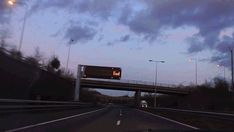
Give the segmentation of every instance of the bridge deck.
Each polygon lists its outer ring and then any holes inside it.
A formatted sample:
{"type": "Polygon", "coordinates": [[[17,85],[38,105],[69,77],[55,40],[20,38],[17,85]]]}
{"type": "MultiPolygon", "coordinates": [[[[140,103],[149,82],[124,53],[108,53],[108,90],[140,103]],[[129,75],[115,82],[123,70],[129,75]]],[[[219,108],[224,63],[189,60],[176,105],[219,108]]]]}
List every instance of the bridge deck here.
{"type": "MultiPolygon", "coordinates": [[[[155,92],[155,85],[152,83],[142,83],[130,81],[117,81],[101,80],[85,79],[81,79],[81,87],[86,88],[96,88],[105,89],[120,90],[133,91],[137,91],[139,90],[143,92],[151,92],[151,93],[155,92]]],[[[174,85],[164,85],[160,84],[162,85],[157,85],[157,93],[169,94],[186,95],[190,92],[188,90],[179,88],[174,85]]]]}

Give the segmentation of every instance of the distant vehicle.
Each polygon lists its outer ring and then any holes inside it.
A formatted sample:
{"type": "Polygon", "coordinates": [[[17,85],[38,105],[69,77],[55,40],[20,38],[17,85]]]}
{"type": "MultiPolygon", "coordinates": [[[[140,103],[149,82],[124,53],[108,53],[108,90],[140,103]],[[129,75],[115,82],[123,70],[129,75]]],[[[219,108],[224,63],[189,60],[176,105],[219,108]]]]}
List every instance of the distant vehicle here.
{"type": "Polygon", "coordinates": [[[141,100],[140,105],[142,108],[147,108],[148,106],[147,102],[145,100],[141,100]]]}

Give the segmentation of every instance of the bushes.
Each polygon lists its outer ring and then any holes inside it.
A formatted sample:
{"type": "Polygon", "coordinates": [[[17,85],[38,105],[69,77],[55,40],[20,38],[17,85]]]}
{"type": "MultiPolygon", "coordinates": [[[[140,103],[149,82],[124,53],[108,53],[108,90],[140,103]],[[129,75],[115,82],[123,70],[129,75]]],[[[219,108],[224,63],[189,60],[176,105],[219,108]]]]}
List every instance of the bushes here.
{"type": "MultiPolygon", "coordinates": [[[[234,102],[232,102],[232,93],[229,89],[229,85],[228,82],[220,78],[214,78],[212,82],[203,84],[199,86],[195,87],[186,87],[192,89],[190,94],[186,96],[161,95],[157,96],[157,103],[159,106],[176,108],[195,109],[202,110],[223,111],[230,110],[234,110],[234,102]]],[[[154,95],[147,94],[142,97],[146,100],[150,102],[148,102],[151,107],[154,99],[154,95]]]]}

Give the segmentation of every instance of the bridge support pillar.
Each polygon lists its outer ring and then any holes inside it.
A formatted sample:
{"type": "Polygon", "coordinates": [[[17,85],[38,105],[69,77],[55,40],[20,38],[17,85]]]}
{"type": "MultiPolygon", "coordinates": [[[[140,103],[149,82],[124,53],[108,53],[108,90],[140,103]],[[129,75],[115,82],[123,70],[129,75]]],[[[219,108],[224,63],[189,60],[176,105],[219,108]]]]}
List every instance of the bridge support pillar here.
{"type": "Polygon", "coordinates": [[[139,107],[140,106],[140,102],[141,92],[142,91],[138,90],[135,92],[135,106],[139,107]]]}
{"type": "Polygon", "coordinates": [[[76,84],[74,92],[74,101],[79,101],[80,91],[80,85],[81,73],[81,69],[82,65],[78,65],[77,75],[76,84]]]}

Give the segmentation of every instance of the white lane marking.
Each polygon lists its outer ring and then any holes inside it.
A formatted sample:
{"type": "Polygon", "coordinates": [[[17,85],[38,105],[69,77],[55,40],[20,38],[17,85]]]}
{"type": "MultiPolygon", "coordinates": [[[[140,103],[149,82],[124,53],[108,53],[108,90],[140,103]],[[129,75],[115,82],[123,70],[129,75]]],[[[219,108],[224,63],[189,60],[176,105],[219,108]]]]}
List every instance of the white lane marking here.
{"type": "Polygon", "coordinates": [[[177,111],[186,112],[196,113],[207,114],[215,115],[228,116],[233,116],[234,118],[234,114],[224,113],[209,112],[205,111],[197,111],[187,110],[179,109],[165,108],[156,108],[159,109],[164,110],[162,109],[169,110],[177,111]]]}
{"type": "Polygon", "coordinates": [[[122,110],[120,108],[120,116],[122,116],[122,110]]]}
{"type": "Polygon", "coordinates": [[[183,123],[170,119],[165,117],[154,114],[153,114],[149,112],[144,111],[136,109],[137,110],[144,113],[149,114],[162,119],[175,123],[188,127],[193,129],[198,130],[199,128],[193,126],[183,123]]]}
{"type": "Polygon", "coordinates": [[[78,117],[80,116],[89,114],[97,112],[102,110],[106,108],[101,108],[103,109],[100,109],[88,112],[75,115],[66,117],[53,120],[49,121],[36,124],[26,126],[22,127],[9,130],[5,131],[8,132],[13,132],[17,131],[31,128],[39,126],[46,125],[48,124],[57,122],[73,118],[78,117]]]}
{"type": "Polygon", "coordinates": [[[116,124],[118,127],[120,125],[121,121],[119,119],[116,124]]]}

